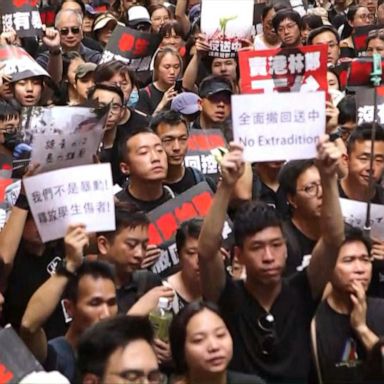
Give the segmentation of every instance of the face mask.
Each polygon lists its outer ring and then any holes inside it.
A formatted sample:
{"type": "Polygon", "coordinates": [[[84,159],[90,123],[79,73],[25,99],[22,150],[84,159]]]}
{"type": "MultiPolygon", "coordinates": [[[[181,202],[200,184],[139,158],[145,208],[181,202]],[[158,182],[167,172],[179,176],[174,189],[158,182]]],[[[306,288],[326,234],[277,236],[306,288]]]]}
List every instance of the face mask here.
{"type": "Polygon", "coordinates": [[[130,107],[134,108],[136,105],[138,101],[139,97],[138,91],[139,90],[135,89],[131,91],[130,97],[127,103],[127,106],[130,107]]]}

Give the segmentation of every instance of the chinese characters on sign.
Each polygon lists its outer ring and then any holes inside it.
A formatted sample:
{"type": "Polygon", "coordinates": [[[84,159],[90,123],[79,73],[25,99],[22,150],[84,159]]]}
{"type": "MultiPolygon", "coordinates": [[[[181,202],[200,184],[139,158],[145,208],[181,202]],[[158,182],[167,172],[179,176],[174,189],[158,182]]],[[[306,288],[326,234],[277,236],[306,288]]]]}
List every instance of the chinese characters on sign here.
{"type": "Polygon", "coordinates": [[[301,159],[316,157],[316,144],[320,135],[324,133],[325,127],[325,92],[310,92],[303,98],[301,93],[288,93],[257,95],[238,95],[232,96],[232,118],[235,140],[241,143],[244,147],[244,155],[247,162],[301,159]]]}
{"type": "Polygon", "coordinates": [[[382,86],[374,89],[366,87],[360,87],[356,89],[356,97],[357,119],[357,124],[359,125],[363,123],[372,123],[374,120],[374,91],[378,92],[377,93],[377,113],[379,121],[379,125],[384,123],[384,87],[382,86]]]}
{"type": "Polygon", "coordinates": [[[45,242],[60,238],[65,235],[69,223],[81,223],[85,224],[88,232],[115,230],[114,205],[110,164],[96,164],[62,169],[26,178],[24,182],[27,196],[33,216],[42,239],[45,242]]]}

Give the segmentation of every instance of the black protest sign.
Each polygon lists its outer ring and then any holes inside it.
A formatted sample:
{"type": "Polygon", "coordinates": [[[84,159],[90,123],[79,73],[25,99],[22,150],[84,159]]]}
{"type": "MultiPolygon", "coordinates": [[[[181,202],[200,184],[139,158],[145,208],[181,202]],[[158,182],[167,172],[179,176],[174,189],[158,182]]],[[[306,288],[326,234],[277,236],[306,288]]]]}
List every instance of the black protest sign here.
{"type": "Polygon", "coordinates": [[[146,71],[150,70],[150,66],[152,58],[158,47],[161,40],[160,36],[153,34],[129,28],[121,25],[117,25],[112,34],[105,49],[100,63],[105,63],[114,60],[120,60],[128,64],[131,69],[136,72],[146,71]]]}
{"type": "Polygon", "coordinates": [[[3,0],[0,5],[0,9],[2,29],[3,32],[10,32],[12,29],[16,31],[17,35],[21,37],[38,36],[42,35],[42,24],[38,8],[40,1],[38,0],[3,0]]]}
{"type": "MultiPolygon", "coordinates": [[[[202,182],[190,189],[170,200],[147,214],[151,223],[149,227],[149,244],[154,244],[158,246],[163,250],[159,260],[151,269],[156,273],[167,276],[177,268],[179,261],[175,244],[175,238],[176,232],[181,223],[196,217],[205,217],[208,211],[213,198],[213,193],[209,186],[206,182],[202,182]]],[[[225,224],[223,231],[223,237],[224,241],[229,240],[232,233],[232,225],[228,218],[225,224]]]]}
{"type": "MultiPolygon", "coordinates": [[[[373,57],[360,57],[354,59],[350,62],[350,66],[348,74],[347,85],[348,90],[352,91],[356,91],[358,87],[366,87],[372,86],[371,74],[373,70],[373,57]]],[[[384,62],[382,58],[381,63],[382,71],[381,78],[381,82],[383,82],[384,72],[384,62]]]]}
{"type": "MultiPolygon", "coordinates": [[[[366,87],[360,87],[356,91],[356,108],[357,124],[359,125],[363,123],[372,123],[374,120],[374,95],[375,89],[366,87]]],[[[379,86],[381,87],[376,88],[377,96],[377,111],[379,124],[384,124],[384,86],[379,86]]]]}
{"type": "Polygon", "coordinates": [[[185,158],[185,165],[191,167],[195,168],[202,172],[203,174],[217,178],[219,173],[218,164],[211,152],[212,149],[226,146],[226,142],[223,134],[220,129],[211,129],[207,130],[195,129],[191,129],[188,144],[188,152],[185,158]]]}
{"type": "Polygon", "coordinates": [[[42,367],[32,354],[20,339],[14,330],[10,327],[5,328],[0,330],[0,383],[5,384],[15,384],[20,382],[22,378],[26,376],[26,375],[35,371],[43,371],[42,367]]]}

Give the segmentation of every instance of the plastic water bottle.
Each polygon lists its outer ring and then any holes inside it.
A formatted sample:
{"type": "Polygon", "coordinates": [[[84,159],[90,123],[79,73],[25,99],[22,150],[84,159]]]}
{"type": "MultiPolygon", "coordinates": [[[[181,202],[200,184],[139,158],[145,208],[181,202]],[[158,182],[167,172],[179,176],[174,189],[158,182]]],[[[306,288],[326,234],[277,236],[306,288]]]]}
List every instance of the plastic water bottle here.
{"type": "Polygon", "coordinates": [[[155,337],[165,342],[169,342],[169,327],[173,317],[173,314],[169,308],[169,304],[168,299],[164,297],[160,297],[159,300],[158,305],[155,309],[151,311],[149,315],[149,319],[152,325],[154,331],[155,337]]]}

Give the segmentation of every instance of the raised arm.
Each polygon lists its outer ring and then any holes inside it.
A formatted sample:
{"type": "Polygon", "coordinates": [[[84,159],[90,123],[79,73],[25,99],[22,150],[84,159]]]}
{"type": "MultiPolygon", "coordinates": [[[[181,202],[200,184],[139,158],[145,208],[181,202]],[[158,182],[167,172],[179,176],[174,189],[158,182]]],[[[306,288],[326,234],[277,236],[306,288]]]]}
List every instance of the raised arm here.
{"type": "Polygon", "coordinates": [[[224,287],[225,281],[225,273],[222,256],[219,252],[222,240],[222,231],[226,216],[227,210],[233,189],[234,185],[244,172],[243,149],[238,145],[231,143],[229,152],[225,154],[220,164],[222,179],[219,185],[207,215],[204,220],[198,243],[199,265],[201,276],[203,297],[209,301],[217,302],[224,287]]]}
{"type": "Polygon", "coordinates": [[[320,297],[333,271],[336,261],[339,249],[344,237],[344,224],[339,200],[339,196],[337,182],[337,171],[339,162],[341,158],[341,152],[334,142],[329,141],[329,136],[324,136],[320,141],[318,145],[318,154],[316,162],[321,176],[322,196],[321,221],[322,234],[313,251],[310,264],[307,269],[308,276],[312,292],[314,298],[320,297]]]}
{"type": "MultiPolygon", "coordinates": [[[[38,288],[31,298],[22,319],[20,333],[23,340],[38,360],[43,363],[47,357],[47,340],[43,328],[44,324],[54,311],[60,301],[66,287],[69,281],[69,275],[56,273],[49,278],[45,283],[38,288]]],[[[71,225],[68,230],[65,240],[65,253],[66,263],[65,267],[68,272],[75,274],[77,270],[83,262],[83,248],[87,246],[89,241],[83,225],[71,225]]]]}
{"type": "Polygon", "coordinates": [[[191,26],[189,19],[186,14],[188,0],[178,0],[176,3],[175,16],[177,20],[181,23],[184,35],[186,35],[189,33],[191,26]]]}

